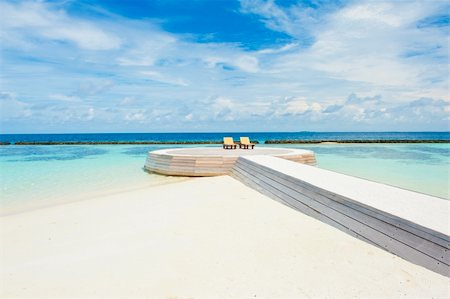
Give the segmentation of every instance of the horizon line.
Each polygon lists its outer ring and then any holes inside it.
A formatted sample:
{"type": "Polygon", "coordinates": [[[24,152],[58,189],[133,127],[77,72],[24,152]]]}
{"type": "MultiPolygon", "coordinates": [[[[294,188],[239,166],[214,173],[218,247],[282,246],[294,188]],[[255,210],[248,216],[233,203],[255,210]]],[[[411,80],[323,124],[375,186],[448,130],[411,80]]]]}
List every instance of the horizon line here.
{"type": "Polygon", "coordinates": [[[86,134],[84,135],[92,134],[90,135],[99,134],[217,134],[221,133],[225,134],[248,133],[450,133],[450,130],[446,131],[213,131],[207,132],[203,131],[181,132],[174,131],[164,132],[78,132],[40,133],[0,133],[0,135],[62,135],[67,134],[77,135],[86,134]]]}

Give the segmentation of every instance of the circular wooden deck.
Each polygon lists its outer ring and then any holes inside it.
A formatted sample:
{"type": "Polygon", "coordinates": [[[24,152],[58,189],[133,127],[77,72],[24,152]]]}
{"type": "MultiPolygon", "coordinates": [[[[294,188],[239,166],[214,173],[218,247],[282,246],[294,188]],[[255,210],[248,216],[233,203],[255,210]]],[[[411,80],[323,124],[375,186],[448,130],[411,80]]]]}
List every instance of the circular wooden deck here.
{"type": "Polygon", "coordinates": [[[308,150],[281,148],[263,147],[258,147],[254,149],[224,149],[217,147],[200,147],[196,148],[183,148],[160,150],[149,152],[147,158],[145,165],[145,169],[149,171],[165,175],[184,176],[214,176],[228,174],[239,156],[258,155],[265,155],[277,157],[297,162],[311,165],[315,165],[316,161],[314,153],[308,150]]]}

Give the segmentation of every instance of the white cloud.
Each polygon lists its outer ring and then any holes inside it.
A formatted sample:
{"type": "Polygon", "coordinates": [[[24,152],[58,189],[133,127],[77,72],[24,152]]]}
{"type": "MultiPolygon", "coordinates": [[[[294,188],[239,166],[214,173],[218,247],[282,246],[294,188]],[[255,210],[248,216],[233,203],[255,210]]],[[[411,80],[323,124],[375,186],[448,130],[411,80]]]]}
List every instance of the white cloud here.
{"type": "Polygon", "coordinates": [[[75,90],[71,91],[69,94],[57,93],[50,94],[48,97],[49,99],[61,101],[66,102],[80,102],[86,99],[86,97],[90,97],[97,96],[111,89],[115,84],[110,80],[82,80],[78,85],[75,90]]]}
{"type": "MultiPolygon", "coordinates": [[[[396,114],[403,121],[409,122],[413,121],[429,123],[439,121],[450,121],[450,116],[449,112],[450,102],[445,101],[441,100],[436,100],[428,98],[422,98],[392,108],[390,111],[392,114],[396,114]]],[[[449,128],[449,124],[447,122],[447,129],[449,128]]]]}
{"type": "Polygon", "coordinates": [[[266,116],[269,117],[281,118],[284,117],[296,117],[300,116],[308,118],[308,119],[314,115],[315,118],[322,112],[323,108],[321,104],[313,101],[304,97],[289,97],[279,98],[279,97],[272,100],[266,112],[266,116]]]}
{"type": "MultiPolygon", "coordinates": [[[[311,47],[299,48],[277,56],[272,67],[277,73],[291,74],[293,79],[302,77],[299,72],[318,72],[324,78],[348,81],[348,85],[364,84],[376,90],[391,92],[395,87],[395,93],[421,93],[421,96],[444,96],[448,99],[447,82],[436,83],[435,78],[446,78],[448,70],[441,61],[432,57],[448,57],[448,34],[443,30],[430,28],[426,29],[416,26],[417,22],[433,13],[441,13],[444,3],[438,2],[400,1],[402,2],[372,1],[361,1],[352,3],[340,9],[318,15],[316,11],[305,9],[295,5],[285,8],[278,7],[274,1],[242,1],[244,11],[259,14],[268,27],[301,39],[305,32],[314,39],[311,47]],[[410,58],[409,53],[420,54],[410,58]]],[[[352,90],[360,92],[364,90],[352,90]]]]}
{"type": "Polygon", "coordinates": [[[311,107],[309,103],[307,101],[303,100],[293,100],[288,103],[286,108],[285,113],[290,114],[295,114],[293,115],[302,114],[306,112],[309,111],[310,107],[311,107]]]}
{"type": "Polygon", "coordinates": [[[139,111],[130,112],[125,115],[125,120],[130,121],[142,121],[146,120],[146,115],[145,110],[137,110],[139,111]]]}
{"type": "Polygon", "coordinates": [[[258,71],[258,60],[256,57],[248,55],[242,55],[238,57],[237,57],[233,64],[240,68],[242,70],[248,72],[253,73],[258,71]]]}
{"type": "Polygon", "coordinates": [[[142,74],[154,81],[155,81],[168,84],[182,86],[187,86],[189,85],[188,81],[181,78],[172,78],[155,71],[141,71],[141,75],[142,74]]]}
{"type": "Polygon", "coordinates": [[[1,119],[5,121],[7,120],[21,118],[27,118],[31,116],[32,112],[30,108],[30,105],[24,102],[17,99],[15,93],[5,92],[0,92],[0,111],[1,119]]]}
{"type": "Polygon", "coordinates": [[[48,98],[61,101],[73,102],[81,100],[79,98],[79,97],[72,95],[56,94],[52,94],[48,96],[50,97],[48,98]]]}
{"type": "Polygon", "coordinates": [[[240,114],[241,112],[238,107],[240,106],[233,100],[229,98],[224,97],[220,96],[222,97],[218,97],[212,101],[212,103],[210,107],[215,119],[230,121],[235,120],[237,116],[238,118],[238,113],[240,114]]]}
{"type": "Polygon", "coordinates": [[[290,43],[278,48],[268,48],[261,50],[259,50],[255,53],[260,54],[276,54],[286,52],[296,48],[299,45],[296,43],[290,43]]]}
{"type": "Polygon", "coordinates": [[[95,115],[95,109],[93,107],[89,107],[87,110],[87,112],[85,114],[85,120],[89,121],[90,120],[94,119],[95,115]]]}
{"type": "Polygon", "coordinates": [[[119,105],[124,106],[131,105],[129,104],[133,104],[137,101],[136,100],[134,97],[130,96],[125,96],[119,103],[119,105]]]}
{"type": "Polygon", "coordinates": [[[12,3],[0,2],[0,11],[2,11],[2,16],[0,19],[1,36],[8,36],[15,35],[14,39],[21,40],[26,43],[28,38],[38,38],[53,41],[62,41],[74,43],[80,48],[90,50],[107,50],[120,48],[121,40],[114,34],[99,28],[91,22],[70,17],[62,10],[50,7],[42,2],[34,2],[12,3]]]}
{"type": "Polygon", "coordinates": [[[327,120],[333,119],[339,123],[344,123],[349,120],[359,123],[363,123],[367,125],[373,125],[375,128],[380,125],[389,124],[393,127],[404,124],[404,125],[413,127],[417,124],[421,125],[445,123],[450,119],[449,110],[450,103],[443,100],[435,100],[428,98],[424,98],[403,103],[390,103],[383,101],[380,96],[366,97],[360,97],[355,94],[351,94],[346,101],[326,107],[323,112],[328,114],[327,120]]]}
{"type": "Polygon", "coordinates": [[[241,12],[246,13],[256,14],[262,17],[262,21],[266,24],[267,27],[273,30],[287,33],[294,36],[297,35],[299,22],[300,20],[296,18],[291,15],[292,10],[284,10],[277,6],[273,0],[263,1],[265,0],[241,0],[241,12]]]}
{"type": "Polygon", "coordinates": [[[400,17],[398,14],[392,14],[393,5],[389,3],[378,3],[367,3],[359,5],[355,5],[348,8],[344,9],[340,12],[339,16],[348,20],[357,22],[362,21],[369,21],[372,23],[376,23],[383,24],[394,27],[398,27],[402,24],[402,20],[406,14],[402,14],[400,17]]]}
{"type": "Polygon", "coordinates": [[[129,49],[122,55],[117,60],[120,65],[127,66],[153,66],[158,59],[172,51],[177,41],[174,37],[166,33],[162,33],[155,29],[152,29],[144,33],[146,36],[139,35],[135,37],[128,35],[127,40],[133,44],[127,46],[129,49]]]}
{"type": "Polygon", "coordinates": [[[113,81],[109,80],[91,80],[87,81],[82,81],[75,92],[76,95],[80,97],[90,96],[94,96],[102,93],[112,88],[114,85],[113,81]]]}
{"type": "Polygon", "coordinates": [[[192,121],[194,117],[192,113],[188,113],[190,114],[185,115],[184,119],[188,121],[192,121]]]}

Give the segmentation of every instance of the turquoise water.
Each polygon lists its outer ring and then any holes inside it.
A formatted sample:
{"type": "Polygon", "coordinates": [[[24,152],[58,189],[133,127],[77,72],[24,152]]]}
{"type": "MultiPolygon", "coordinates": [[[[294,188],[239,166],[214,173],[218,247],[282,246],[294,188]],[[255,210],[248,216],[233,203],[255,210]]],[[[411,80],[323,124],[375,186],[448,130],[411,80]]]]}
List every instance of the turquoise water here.
{"type": "Polygon", "coordinates": [[[313,150],[316,154],[318,167],[342,173],[367,179],[378,182],[448,199],[450,198],[450,144],[389,144],[385,145],[371,144],[353,144],[349,145],[339,144],[334,145],[304,145],[295,147],[313,150]]]}
{"type": "MultiPolygon", "coordinates": [[[[0,147],[0,205],[2,213],[9,213],[15,211],[83,199],[98,195],[180,181],[187,178],[161,176],[145,172],[143,168],[148,150],[172,148],[176,146],[120,145],[58,146],[9,146],[0,147]]],[[[386,144],[382,145],[366,144],[353,144],[339,145],[331,144],[329,145],[287,145],[283,147],[305,148],[315,151],[319,167],[388,184],[449,199],[449,188],[450,144],[386,144]]]]}
{"type": "Polygon", "coordinates": [[[19,210],[28,209],[65,202],[72,201],[115,192],[142,188],[160,184],[186,180],[186,178],[168,177],[148,173],[143,170],[147,151],[162,148],[157,146],[150,147],[136,146],[109,146],[91,145],[89,146],[8,146],[0,147],[0,182],[1,186],[0,206],[3,213],[19,210]]]}

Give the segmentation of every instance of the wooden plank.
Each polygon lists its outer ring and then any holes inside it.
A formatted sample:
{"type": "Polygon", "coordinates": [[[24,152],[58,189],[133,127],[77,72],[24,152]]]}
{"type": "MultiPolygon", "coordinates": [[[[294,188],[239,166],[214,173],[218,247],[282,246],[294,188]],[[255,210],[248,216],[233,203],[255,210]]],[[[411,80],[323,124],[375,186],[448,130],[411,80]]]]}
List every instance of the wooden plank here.
{"type": "Polygon", "coordinates": [[[375,246],[379,247],[378,244],[374,243],[370,240],[365,238],[351,229],[341,224],[333,219],[306,205],[289,197],[287,197],[281,192],[264,181],[257,178],[257,177],[251,175],[238,167],[233,168],[233,173],[236,177],[249,186],[279,202],[284,204],[309,216],[317,219],[349,234],[356,238],[361,239],[375,246]]]}
{"type": "MultiPolygon", "coordinates": [[[[378,242],[376,247],[386,247],[382,248],[389,251],[402,257],[415,263],[423,266],[436,272],[444,275],[448,275],[448,266],[441,267],[440,263],[433,259],[429,259],[426,255],[420,254],[412,249],[405,246],[401,247],[391,245],[390,243],[388,247],[385,242],[378,239],[379,236],[374,236],[372,233],[371,238],[369,243],[378,242]]],[[[356,232],[353,231],[349,232],[350,228],[340,229],[348,233],[361,239],[367,239],[364,238],[365,234],[361,234],[361,228],[356,232]]],[[[338,226],[322,216],[316,217],[316,218],[324,222],[332,225],[338,228],[338,226]]],[[[304,209],[298,207],[296,202],[292,202],[296,209],[304,212],[304,209]]],[[[263,183],[264,188],[268,189],[270,185],[266,185],[263,183]]],[[[283,197],[283,195],[278,194],[276,196],[283,197]]],[[[395,243],[394,239],[391,243],[395,243]]]]}
{"type": "MultiPolygon", "coordinates": [[[[448,255],[445,250],[436,252],[436,247],[433,249],[427,248],[429,254],[438,254],[434,256],[431,256],[419,250],[423,250],[426,246],[415,248],[395,238],[404,238],[406,233],[410,233],[404,231],[400,234],[393,234],[396,230],[388,230],[387,228],[392,225],[341,204],[341,210],[339,211],[329,207],[330,203],[334,203],[334,208],[336,208],[337,203],[320,195],[310,197],[311,193],[307,195],[301,193],[300,191],[280,183],[280,179],[275,178],[264,175],[254,169],[254,166],[249,165],[239,159],[233,169],[233,173],[240,173],[241,179],[244,175],[255,184],[261,186],[265,189],[270,190],[272,197],[276,196],[288,202],[297,209],[307,214],[336,226],[336,222],[340,224],[339,228],[347,232],[352,231],[352,235],[356,234],[368,239],[382,247],[398,255],[415,263],[419,264],[444,275],[449,276],[450,271],[448,265],[443,262],[448,260],[448,255]],[[319,198],[326,201],[321,202],[316,200],[319,198]],[[377,225],[376,229],[371,226],[377,225]],[[305,208],[305,205],[309,207],[309,209],[305,208]],[[310,212],[315,210],[317,213],[310,212]],[[334,220],[330,221],[326,218],[334,220]]],[[[268,169],[262,169],[263,173],[268,169]]],[[[429,244],[429,240],[423,240],[429,244]]],[[[433,243],[434,246],[440,246],[433,243]]]]}
{"type": "Polygon", "coordinates": [[[309,166],[270,157],[259,156],[247,157],[247,159],[264,165],[277,170],[283,173],[305,182],[312,186],[319,187],[324,191],[336,193],[341,197],[350,202],[369,207],[390,215],[398,216],[402,219],[409,221],[411,225],[422,226],[426,230],[434,231],[443,235],[446,240],[450,241],[450,228],[448,225],[448,201],[428,195],[418,193],[375,182],[309,166]]]}
{"type": "MultiPolygon", "coordinates": [[[[447,248],[449,248],[449,244],[448,239],[442,238],[442,235],[434,231],[411,222],[393,215],[391,215],[368,206],[359,203],[355,201],[322,189],[282,173],[278,172],[276,174],[283,177],[283,179],[291,182],[294,184],[300,185],[307,190],[320,194],[337,202],[339,202],[352,208],[377,218],[383,221],[391,223],[400,228],[411,232],[415,234],[447,248]]],[[[262,165],[259,165],[251,161],[246,160],[245,162],[258,167],[262,167],[266,170],[271,169],[262,165]]]]}
{"type": "Polygon", "coordinates": [[[335,201],[339,202],[352,208],[357,209],[373,217],[378,218],[383,221],[392,223],[394,225],[411,232],[422,237],[447,248],[449,244],[444,240],[433,235],[433,231],[427,230],[429,231],[418,230],[415,226],[405,225],[398,217],[392,216],[385,216],[383,212],[370,210],[362,206],[353,203],[349,203],[344,199],[335,194],[328,192],[320,192],[324,191],[317,188],[312,188],[308,185],[304,186],[303,184],[304,182],[298,180],[280,173],[276,173],[277,176],[282,176],[284,180],[289,181],[293,183],[297,186],[301,186],[307,190],[311,190],[312,192],[319,193],[335,201]]]}
{"type": "MultiPolygon", "coordinates": [[[[302,181],[302,185],[303,184],[309,188],[326,196],[334,199],[337,201],[341,201],[346,204],[351,205],[355,205],[358,207],[364,208],[368,210],[371,210],[380,215],[380,211],[353,199],[342,196],[329,191],[325,189],[319,188],[306,182],[302,181]]],[[[409,222],[394,215],[391,215],[393,220],[397,219],[405,225],[409,225],[408,224],[412,227],[420,228],[416,223],[409,222]]],[[[293,182],[298,182],[299,179],[285,174],[284,173],[280,173],[284,178],[293,182]]],[[[434,234],[439,235],[440,233],[425,227],[422,229],[430,234],[434,234]]],[[[448,244],[450,240],[448,236],[441,234],[443,239],[447,241],[446,244],[448,244]]],[[[260,165],[252,161],[246,161],[246,162],[257,166],[260,165]]],[[[267,167],[262,165],[260,166],[266,169],[271,169],[267,167]]],[[[382,212],[387,215],[389,213],[382,212]]]]}
{"type": "MultiPolygon", "coordinates": [[[[261,171],[260,169],[256,169],[254,166],[246,165],[247,168],[252,171],[254,175],[260,175],[279,184],[280,189],[284,189],[285,192],[297,192],[299,197],[301,196],[305,196],[328,208],[332,209],[358,221],[364,221],[364,224],[385,234],[392,238],[397,240],[422,252],[434,258],[438,259],[443,263],[448,264],[448,259],[446,262],[445,258],[448,257],[448,252],[446,248],[430,241],[424,243],[424,239],[407,231],[373,217],[369,215],[365,214],[358,210],[353,209],[321,195],[302,188],[266,171],[261,171]]],[[[316,205],[316,208],[320,209],[321,208],[316,205]]]]}
{"type": "MultiPolygon", "coordinates": [[[[358,204],[353,201],[349,202],[343,197],[328,191],[317,188],[300,180],[273,170],[264,166],[260,166],[250,161],[245,161],[247,167],[252,167],[257,171],[262,168],[264,170],[264,174],[270,175],[276,179],[278,178],[282,178],[284,182],[289,182],[293,188],[298,188],[302,192],[313,192],[314,194],[318,193],[329,199],[352,208],[360,211],[373,217],[379,217],[380,220],[391,223],[405,230],[411,231],[415,234],[419,233],[423,237],[433,235],[437,232],[427,229],[426,227],[424,231],[417,230],[415,226],[404,225],[404,220],[394,215],[389,215],[389,217],[383,216],[384,212],[372,208],[368,209],[364,206],[358,204]]],[[[449,243],[437,238],[433,238],[429,240],[434,242],[439,240],[438,244],[447,248],[449,248],[449,243]]]]}

